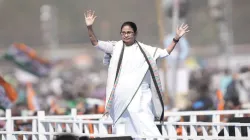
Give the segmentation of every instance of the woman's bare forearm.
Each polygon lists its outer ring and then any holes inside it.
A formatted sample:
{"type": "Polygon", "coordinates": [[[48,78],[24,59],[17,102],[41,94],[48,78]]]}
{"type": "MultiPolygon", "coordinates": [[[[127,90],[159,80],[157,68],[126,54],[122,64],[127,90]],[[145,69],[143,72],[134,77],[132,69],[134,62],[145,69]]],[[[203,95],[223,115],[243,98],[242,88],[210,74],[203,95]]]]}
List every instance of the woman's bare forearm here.
{"type": "MultiPolygon", "coordinates": [[[[171,53],[174,49],[177,43],[177,42],[172,41],[171,44],[167,47],[167,51],[170,55],[171,53]]],[[[181,38],[177,36],[176,35],[175,39],[178,40],[181,38]]]]}
{"type": "Polygon", "coordinates": [[[91,42],[93,46],[96,46],[98,43],[98,41],[94,33],[92,26],[87,26],[89,37],[91,42]]]}

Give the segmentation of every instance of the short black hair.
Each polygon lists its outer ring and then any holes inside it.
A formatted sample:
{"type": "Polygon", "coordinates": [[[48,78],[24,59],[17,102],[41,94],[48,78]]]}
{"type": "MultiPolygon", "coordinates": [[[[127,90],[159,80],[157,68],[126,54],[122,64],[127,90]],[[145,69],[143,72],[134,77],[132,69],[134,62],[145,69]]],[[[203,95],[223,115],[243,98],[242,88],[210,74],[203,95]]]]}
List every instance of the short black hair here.
{"type": "Polygon", "coordinates": [[[121,32],[122,30],[122,28],[125,26],[129,26],[133,29],[134,33],[137,33],[137,26],[134,22],[128,21],[127,21],[123,23],[121,27],[121,32]]]}

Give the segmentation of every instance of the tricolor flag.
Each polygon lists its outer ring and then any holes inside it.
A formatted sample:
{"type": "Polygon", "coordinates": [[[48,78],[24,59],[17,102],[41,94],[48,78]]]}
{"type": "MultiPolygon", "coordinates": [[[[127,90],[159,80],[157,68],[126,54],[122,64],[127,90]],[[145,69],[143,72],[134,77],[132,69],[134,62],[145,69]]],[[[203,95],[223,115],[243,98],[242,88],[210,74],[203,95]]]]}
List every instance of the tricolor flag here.
{"type": "Polygon", "coordinates": [[[36,94],[32,86],[32,84],[28,83],[27,86],[27,90],[26,88],[27,92],[27,99],[28,109],[34,111],[38,111],[40,109],[39,104],[37,100],[36,94]]]}
{"type": "Polygon", "coordinates": [[[6,59],[11,61],[18,65],[18,67],[35,75],[40,77],[48,75],[52,66],[49,61],[42,58],[37,55],[35,50],[29,47],[24,44],[16,43],[15,43],[11,45],[5,55],[5,57],[6,59]]]}
{"type": "Polygon", "coordinates": [[[18,99],[18,95],[15,89],[0,76],[0,107],[3,109],[7,109],[11,108],[14,102],[18,99]]]}

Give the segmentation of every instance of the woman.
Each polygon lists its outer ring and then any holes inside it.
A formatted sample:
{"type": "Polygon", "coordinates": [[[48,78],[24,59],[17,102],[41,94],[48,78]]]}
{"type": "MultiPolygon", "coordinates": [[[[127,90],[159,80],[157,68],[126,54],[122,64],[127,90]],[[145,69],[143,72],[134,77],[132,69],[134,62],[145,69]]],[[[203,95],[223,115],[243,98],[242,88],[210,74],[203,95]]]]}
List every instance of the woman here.
{"type": "Polygon", "coordinates": [[[96,38],[92,26],[96,17],[93,11],[90,10],[85,13],[85,20],[92,45],[98,49],[112,56],[109,64],[107,85],[106,92],[106,112],[105,114],[110,116],[115,124],[120,123],[125,123],[125,133],[133,136],[138,135],[150,135],[152,136],[161,135],[154,122],[155,120],[163,122],[163,111],[162,89],[157,68],[156,61],[159,58],[164,58],[170,54],[181,37],[188,32],[188,25],[183,25],[177,29],[176,36],[166,50],[146,45],[140,42],[136,41],[137,31],[137,27],[135,23],[131,22],[125,22],[121,27],[121,31],[120,31],[122,40],[114,42],[101,41],[96,38]]]}

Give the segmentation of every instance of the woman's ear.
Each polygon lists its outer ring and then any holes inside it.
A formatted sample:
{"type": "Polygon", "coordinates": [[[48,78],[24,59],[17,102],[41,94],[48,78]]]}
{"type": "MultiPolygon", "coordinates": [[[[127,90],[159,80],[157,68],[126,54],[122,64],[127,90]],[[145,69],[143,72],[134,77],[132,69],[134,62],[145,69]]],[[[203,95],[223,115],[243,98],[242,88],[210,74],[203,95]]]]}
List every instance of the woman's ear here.
{"type": "Polygon", "coordinates": [[[139,35],[138,34],[138,32],[135,32],[135,36],[139,35]]]}

